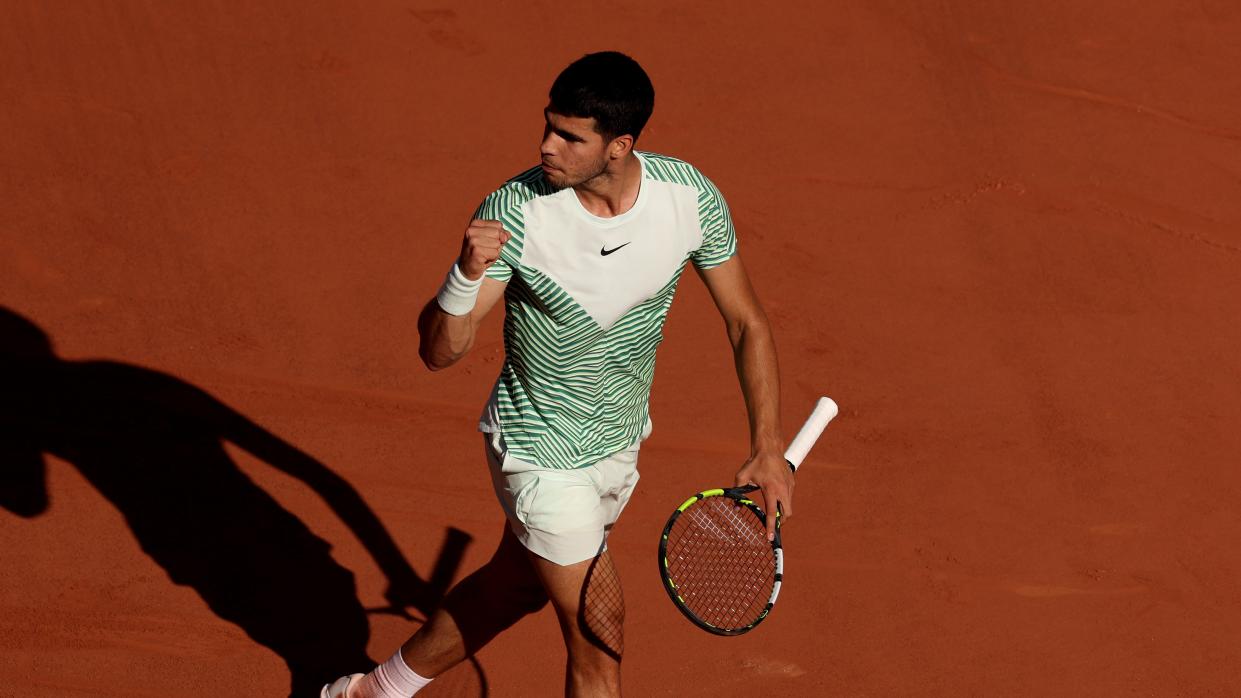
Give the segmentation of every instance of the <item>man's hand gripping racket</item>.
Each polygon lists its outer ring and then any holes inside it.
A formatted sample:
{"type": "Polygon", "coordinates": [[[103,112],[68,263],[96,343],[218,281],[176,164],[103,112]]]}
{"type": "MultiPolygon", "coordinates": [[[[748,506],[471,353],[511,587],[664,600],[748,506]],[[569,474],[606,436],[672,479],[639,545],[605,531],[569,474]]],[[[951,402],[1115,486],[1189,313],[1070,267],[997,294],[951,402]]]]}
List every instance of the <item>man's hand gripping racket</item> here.
{"type": "MultiPolygon", "coordinates": [[[[722,635],[739,635],[752,629],[768,615],[779,594],[783,573],[783,556],[777,510],[774,538],[769,541],[766,516],[759,506],[747,496],[758,487],[749,486],[709,490],[694,495],[674,511],[663,530],[659,547],[660,572],[665,588],[676,607],[694,623],[707,631],[722,635]]],[[[838,406],[829,398],[823,397],[784,454],[788,466],[795,472],[826,426],[838,414],[838,406]]]]}

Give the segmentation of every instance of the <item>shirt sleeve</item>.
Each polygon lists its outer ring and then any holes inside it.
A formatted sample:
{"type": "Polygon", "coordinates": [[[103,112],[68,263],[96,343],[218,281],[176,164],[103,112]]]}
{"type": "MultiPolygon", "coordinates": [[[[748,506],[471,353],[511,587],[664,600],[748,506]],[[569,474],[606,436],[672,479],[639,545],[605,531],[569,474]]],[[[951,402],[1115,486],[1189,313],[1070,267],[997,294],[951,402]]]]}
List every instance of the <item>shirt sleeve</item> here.
{"type": "Polygon", "coordinates": [[[520,249],[521,216],[520,207],[514,205],[512,197],[507,195],[505,189],[501,188],[486,197],[476,210],[472,219],[495,220],[500,221],[504,229],[513,236],[501,250],[501,256],[485,272],[485,277],[507,283],[511,279],[518,255],[513,249],[520,249]]]}
{"type": "Polygon", "coordinates": [[[691,253],[691,259],[696,267],[704,270],[713,268],[723,263],[737,253],[737,242],[734,227],[728,207],[722,195],[716,186],[704,177],[703,182],[699,189],[699,219],[702,235],[702,241],[699,247],[691,253]]]}

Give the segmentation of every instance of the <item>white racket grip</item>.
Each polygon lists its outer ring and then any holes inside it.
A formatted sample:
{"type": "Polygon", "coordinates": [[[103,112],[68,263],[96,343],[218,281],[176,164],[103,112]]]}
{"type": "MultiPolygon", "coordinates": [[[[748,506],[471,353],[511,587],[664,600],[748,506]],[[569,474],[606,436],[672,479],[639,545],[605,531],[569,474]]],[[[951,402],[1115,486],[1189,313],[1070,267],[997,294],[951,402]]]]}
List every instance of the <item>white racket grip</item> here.
{"type": "Polygon", "coordinates": [[[821,397],[818,401],[814,410],[786,450],[785,458],[795,472],[831,420],[838,415],[838,405],[830,397],[821,397]]]}

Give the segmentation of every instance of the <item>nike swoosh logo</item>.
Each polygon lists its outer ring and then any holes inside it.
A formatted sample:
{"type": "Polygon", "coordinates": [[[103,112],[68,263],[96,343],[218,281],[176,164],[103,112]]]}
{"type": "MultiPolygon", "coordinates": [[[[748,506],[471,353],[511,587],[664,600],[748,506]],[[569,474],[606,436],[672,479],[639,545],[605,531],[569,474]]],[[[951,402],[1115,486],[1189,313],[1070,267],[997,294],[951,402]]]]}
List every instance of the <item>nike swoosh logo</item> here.
{"type": "Polygon", "coordinates": [[[606,247],[601,248],[600,254],[603,256],[609,255],[615,252],[631,243],[627,242],[623,244],[610,250],[606,249],[606,247]]]}

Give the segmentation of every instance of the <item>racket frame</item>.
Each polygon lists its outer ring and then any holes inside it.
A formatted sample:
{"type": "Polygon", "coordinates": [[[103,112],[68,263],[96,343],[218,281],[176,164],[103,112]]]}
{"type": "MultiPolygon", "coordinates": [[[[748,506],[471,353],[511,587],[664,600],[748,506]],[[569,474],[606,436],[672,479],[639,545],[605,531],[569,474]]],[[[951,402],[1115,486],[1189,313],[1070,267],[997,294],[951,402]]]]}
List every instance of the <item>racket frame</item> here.
{"type": "Polygon", "coordinates": [[[765,529],[767,520],[766,514],[748,495],[759,488],[753,484],[741,487],[712,489],[700,492],[689,498],[673,512],[665,526],[660,539],[659,550],[660,575],[665,589],[676,608],[693,623],[704,630],[721,636],[736,636],[747,632],[755,627],[767,617],[778,597],[783,579],[783,553],[780,534],[780,517],[778,511],[774,537],[771,543],[775,566],[772,592],[764,607],[755,619],[746,625],[738,628],[724,628],[716,626],[700,618],[689,609],[672,579],[667,554],[669,536],[675,523],[684,512],[705,499],[719,496],[726,497],[745,507],[758,518],[765,529]]]}

